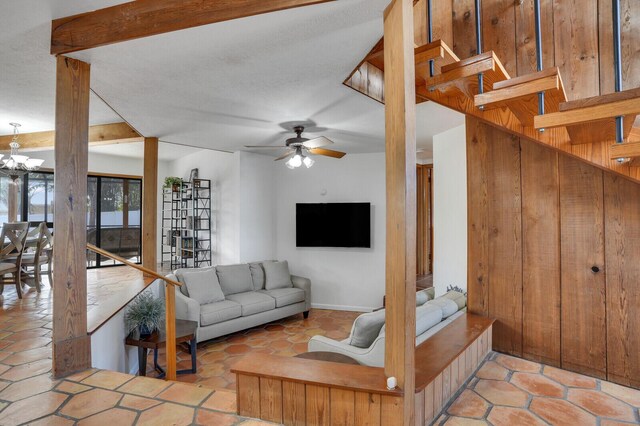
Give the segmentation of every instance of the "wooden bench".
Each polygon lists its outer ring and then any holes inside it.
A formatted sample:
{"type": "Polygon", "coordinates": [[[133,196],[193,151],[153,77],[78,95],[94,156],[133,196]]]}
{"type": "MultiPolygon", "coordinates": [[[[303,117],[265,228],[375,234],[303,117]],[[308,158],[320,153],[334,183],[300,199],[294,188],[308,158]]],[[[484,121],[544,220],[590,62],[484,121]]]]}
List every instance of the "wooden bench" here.
{"type": "MultiPolygon", "coordinates": [[[[384,368],[362,366],[261,354],[249,354],[237,362],[230,371],[237,376],[237,403],[239,415],[290,425],[358,425],[365,424],[384,425],[402,425],[402,406],[403,392],[399,389],[387,390],[384,368]]],[[[482,362],[491,349],[491,335],[493,320],[471,314],[466,314],[457,319],[416,348],[416,425],[429,425],[482,362]]]]}

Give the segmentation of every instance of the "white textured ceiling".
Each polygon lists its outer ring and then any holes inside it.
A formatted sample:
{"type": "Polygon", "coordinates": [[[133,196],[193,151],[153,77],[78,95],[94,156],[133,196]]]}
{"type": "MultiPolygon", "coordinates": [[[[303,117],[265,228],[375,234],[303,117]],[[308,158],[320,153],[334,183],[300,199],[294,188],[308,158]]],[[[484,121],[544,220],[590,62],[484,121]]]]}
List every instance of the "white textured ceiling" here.
{"type": "MultiPolygon", "coordinates": [[[[89,149],[90,153],[100,154],[104,154],[122,157],[144,159],[144,145],[141,141],[140,142],[132,143],[112,145],[105,145],[91,146],[89,149]]],[[[160,161],[171,161],[176,159],[202,150],[202,148],[196,148],[188,146],[177,145],[163,142],[160,142],[158,149],[158,157],[160,161]]]]}
{"type": "MultiPolygon", "coordinates": [[[[142,134],[181,144],[230,151],[242,150],[244,145],[278,145],[287,137],[280,123],[311,120],[318,127],[306,137],[322,134],[336,141],[335,149],[351,152],[380,152],[384,150],[384,107],[342,85],[342,81],[382,35],[382,13],[389,0],[341,0],[339,1],[215,24],[107,46],[72,55],[92,64],[91,87],[142,134]]],[[[0,16],[0,134],[7,133],[3,123],[15,120],[25,123],[24,132],[54,128],[55,60],[49,55],[50,19],[120,3],[112,0],[10,0],[0,16]]],[[[426,102],[418,107],[418,144],[428,152],[432,135],[463,123],[462,115],[426,102]]],[[[92,101],[91,124],[118,121],[108,109],[96,107],[92,101]]]]}

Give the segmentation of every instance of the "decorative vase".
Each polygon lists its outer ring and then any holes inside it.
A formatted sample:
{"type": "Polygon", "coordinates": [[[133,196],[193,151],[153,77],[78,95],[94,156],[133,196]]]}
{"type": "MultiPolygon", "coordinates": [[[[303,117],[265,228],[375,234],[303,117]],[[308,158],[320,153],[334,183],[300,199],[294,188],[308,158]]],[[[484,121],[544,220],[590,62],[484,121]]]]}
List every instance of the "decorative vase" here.
{"type": "Polygon", "coordinates": [[[152,334],[152,330],[151,330],[145,325],[139,325],[139,333],[141,338],[145,338],[150,336],[152,334]]]}

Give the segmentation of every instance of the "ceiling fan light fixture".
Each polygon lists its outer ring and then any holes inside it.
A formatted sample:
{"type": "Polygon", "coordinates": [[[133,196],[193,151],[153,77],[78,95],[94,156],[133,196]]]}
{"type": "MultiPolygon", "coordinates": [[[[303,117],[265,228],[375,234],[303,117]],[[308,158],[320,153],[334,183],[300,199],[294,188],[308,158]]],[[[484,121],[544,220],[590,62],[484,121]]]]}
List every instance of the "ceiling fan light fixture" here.
{"type": "Polygon", "coordinates": [[[311,157],[307,156],[305,156],[303,160],[304,165],[308,168],[312,167],[315,162],[311,157]]]}

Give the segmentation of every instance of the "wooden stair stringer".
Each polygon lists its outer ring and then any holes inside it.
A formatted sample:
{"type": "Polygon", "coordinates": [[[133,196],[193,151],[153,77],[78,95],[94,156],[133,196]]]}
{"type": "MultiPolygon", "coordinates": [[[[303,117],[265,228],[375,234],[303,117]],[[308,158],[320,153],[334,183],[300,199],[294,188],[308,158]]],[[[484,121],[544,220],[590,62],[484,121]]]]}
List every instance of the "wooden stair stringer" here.
{"type": "Polygon", "coordinates": [[[467,115],[473,116],[493,126],[552,148],[560,152],[566,153],[604,170],[612,171],[640,183],[640,168],[636,161],[632,164],[620,164],[615,160],[611,158],[611,140],[581,145],[572,145],[567,129],[562,127],[548,129],[544,132],[540,132],[531,127],[524,126],[511,110],[504,108],[499,108],[483,111],[476,107],[473,99],[460,96],[448,96],[444,93],[437,91],[430,92],[426,87],[418,88],[421,96],[441,105],[467,115]]]}

